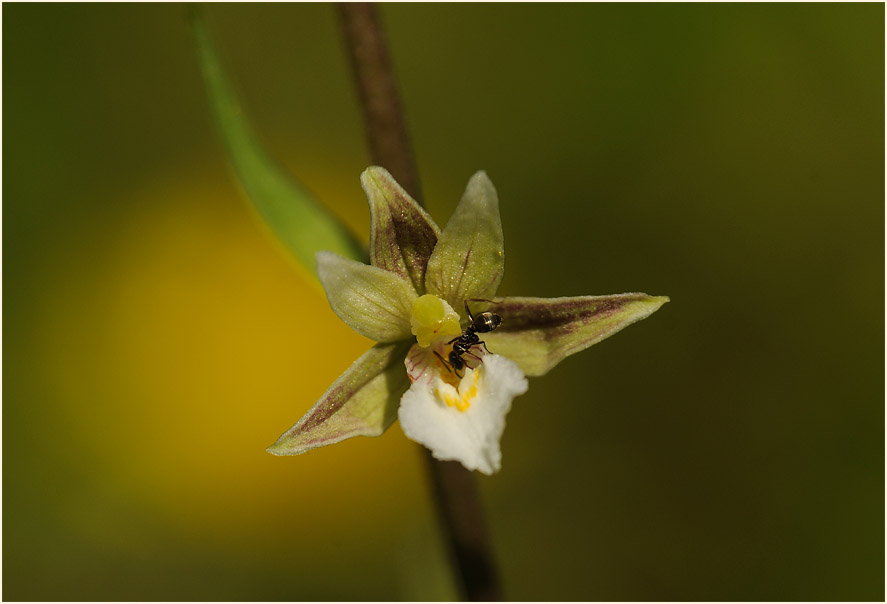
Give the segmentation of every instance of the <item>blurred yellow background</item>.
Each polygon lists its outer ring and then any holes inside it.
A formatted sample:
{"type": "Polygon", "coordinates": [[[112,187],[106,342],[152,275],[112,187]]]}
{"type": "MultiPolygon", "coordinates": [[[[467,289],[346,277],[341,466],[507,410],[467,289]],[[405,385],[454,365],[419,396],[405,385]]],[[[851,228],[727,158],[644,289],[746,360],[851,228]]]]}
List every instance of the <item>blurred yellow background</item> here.
{"type": "MultiPolygon", "coordinates": [[[[884,5],[395,5],[382,8],[431,214],[443,225],[474,170],[486,169],[499,190],[508,257],[501,294],[552,296],[644,291],[673,300],[652,317],[534,380],[508,417],[502,473],[479,480],[508,600],[879,600],[884,598],[884,296],[884,5]]],[[[453,598],[418,449],[395,426],[379,439],[359,438],[290,459],[264,452],[371,343],[344,326],[252,215],[234,182],[211,124],[182,5],[5,4],[3,8],[3,598],[7,600],[349,600],[453,598]]],[[[334,9],[328,5],[204,5],[206,20],[261,138],[276,157],[366,240],[369,216],[357,177],[369,162],[334,9]]]]}

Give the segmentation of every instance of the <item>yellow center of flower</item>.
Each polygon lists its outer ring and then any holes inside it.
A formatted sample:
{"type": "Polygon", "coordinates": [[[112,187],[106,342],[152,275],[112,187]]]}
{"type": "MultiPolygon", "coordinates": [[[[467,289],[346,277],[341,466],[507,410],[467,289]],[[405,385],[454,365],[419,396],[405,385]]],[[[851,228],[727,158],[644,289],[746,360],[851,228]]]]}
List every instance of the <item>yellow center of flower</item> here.
{"type": "Polygon", "coordinates": [[[411,323],[412,331],[421,347],[426,348],[436,341],[444,339],[450,340],[462,333],[459,321],[459,317],[447,303],[433,294],[426,294],[416,299],[412,308],[411,323]]]}
{"type": "Polygon", "coordinates": [[[435,389],[436,396],[450,407],[455,407],[458,411],[463,412],[469,408],[471,401],[478,395],[478,385],[481,373],[479,370],[470,371],[470,375],[465,375],[459,384],[458,389],[447,383],[441,385],[435,389]]]}

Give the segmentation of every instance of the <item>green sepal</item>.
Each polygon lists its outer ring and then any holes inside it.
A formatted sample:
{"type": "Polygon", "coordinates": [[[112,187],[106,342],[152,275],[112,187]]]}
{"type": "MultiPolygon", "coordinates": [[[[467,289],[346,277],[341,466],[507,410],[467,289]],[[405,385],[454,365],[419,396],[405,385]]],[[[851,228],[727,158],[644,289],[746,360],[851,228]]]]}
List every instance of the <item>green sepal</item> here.
{"type": "Polygon", "coordinates": [[[492,353],[503,355],[515,361],[528,377],[543,375],[565,358],[597,343],[633,323],[645,318],[670,300],[666,297],[654,297],[641,293],[627,293],[617,295],[550,298],[513,297],[493,304],[488,307],[502,317],[502,323],[496,332],[484,334],[483,339],[492,353]]]}
{"type": "Polygon", "coordinates": [[[357,260],[366,260],[366,251],[345,226],[306,191],[290,179],[265,152],[252,130],[203,23],[196,11],[192,11],[192,26],[196,40],[200,67],[207,90],[213,116],[238,179],[251,203],[264,222],[304,268],[314,276],[314,254],[319,250],[331,250],[343,256],[357,260]]]}
{"type": "Polygon", "coordinates": [[[400,399],[410,385],[403,363],[411,342],[402,342],[395,344],[378,344],[363,355],[348,369],[295,425],[280,436],[276,443],[266,450],[275,455],[296,455],[315,448],[336,443],[355,436],[379,436],[396,420],[400,399]]]}
{"type": "Polygon", "coordinates": [[[486,173],[482,171],[472,176],[460,202],[442,233],[428,263],[425,282],[427,292],[443,297],[458,312],[467,298],[489,298],[494,296],[504,273],[504,239],[499,213],[497,192],[486,173]]]}
{"type": "Polygon", "coordinates": [[[358,333],[378,342],[391,342],[412,338],[410,318],[417,295],[410,281],[386,270],[351,260],[330,252],[323,251],[316,254],[318,276],[323,286],[332,309],[348,326],[358,333]]]}
{"type": "Polygon", "coordinates": [[[415,289],[420,295],[425,293],[425,276],[427,264],[440,234],[440,229],[431,218],[394,179],[385,169],[373,166],[365,170],[361,176],[361,182],[369,202],[371,215],[370,260],[372,265],[395,273],[411,281],[415,289]]]}

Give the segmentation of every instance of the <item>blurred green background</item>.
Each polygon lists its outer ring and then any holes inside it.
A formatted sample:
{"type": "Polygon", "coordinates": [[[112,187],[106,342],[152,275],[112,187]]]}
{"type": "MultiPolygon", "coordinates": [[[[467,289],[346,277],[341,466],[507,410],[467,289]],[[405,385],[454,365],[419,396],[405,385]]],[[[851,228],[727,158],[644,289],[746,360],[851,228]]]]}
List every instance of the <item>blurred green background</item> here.
{"type": "MultiPolygon", "coordinates": [[[[418,159],[427,207],[444,224],[473,171],[486,169],[499,190],[509,260],[500,294],[550,296],[643,291],[673,299],[651,318],[562,363],[515,402],[503,440],[504,468],[493,478],[478,476],[507,598],[519,600],[883,600],[884,596],[884,6],[880,4],[397,5],[382,10],[418,159]]],[[[264,451],[370,343],[343,326],[253,217],[230,173],[213,129],[182,5],[3,5],[3,598],[7,600],[371,600],[453,598],[419,453],[396,425],[379,439],[360,438],[293,458],[275,458],[264,451]]],[[[257,130],[271,152],[367,240],[368,210],[357,178],[369,161],[334,8],[327,5],[204,5],[206,20],[257,130]]]]}

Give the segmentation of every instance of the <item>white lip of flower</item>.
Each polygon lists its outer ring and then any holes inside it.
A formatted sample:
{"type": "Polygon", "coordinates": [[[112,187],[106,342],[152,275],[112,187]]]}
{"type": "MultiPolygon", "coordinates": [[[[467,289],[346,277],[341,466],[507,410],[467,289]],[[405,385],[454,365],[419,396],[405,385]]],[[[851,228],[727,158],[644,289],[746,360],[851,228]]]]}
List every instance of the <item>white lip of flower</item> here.
{"type": "Polygon", "coordinates": [[[523,373],[514,362],[502,356],[484,353],[480,345],[472,349],[482,361],[465,357],[467,364],[461,378],[441,361],[451,348],[450,341],[461,333],[461,328],[454,336],[453,317],[459,317],[448,303],[432,295],[424,295],[414,302],[412,322],[418,340],[404,361],[412,384],[401,400],[398,414],[402,428],[407,437],[427,447],[438,460],[458,460],[468,469],[491,475],[501,468],[501,453],[499,443],[505,427],[505,418],[515,397],[526,392],[528,385],[523,373]]]}
{"type": "Polygon", "coordinates": [[[499,443],[505,427],[505,417],[511,407],[512,400],[527,391],[527,380],[516,364],[505,357],[488,353],[484,358],[484,362],[475,369],[466,368],[457,388],[445,381],[439,373],[430,381],[416,380],[402,397],[398,415],[404,433],[411,439],[427,447],[438,460],[458,460],[467,468],[491,475],[501,468],[501,453],[499,443]]]}

